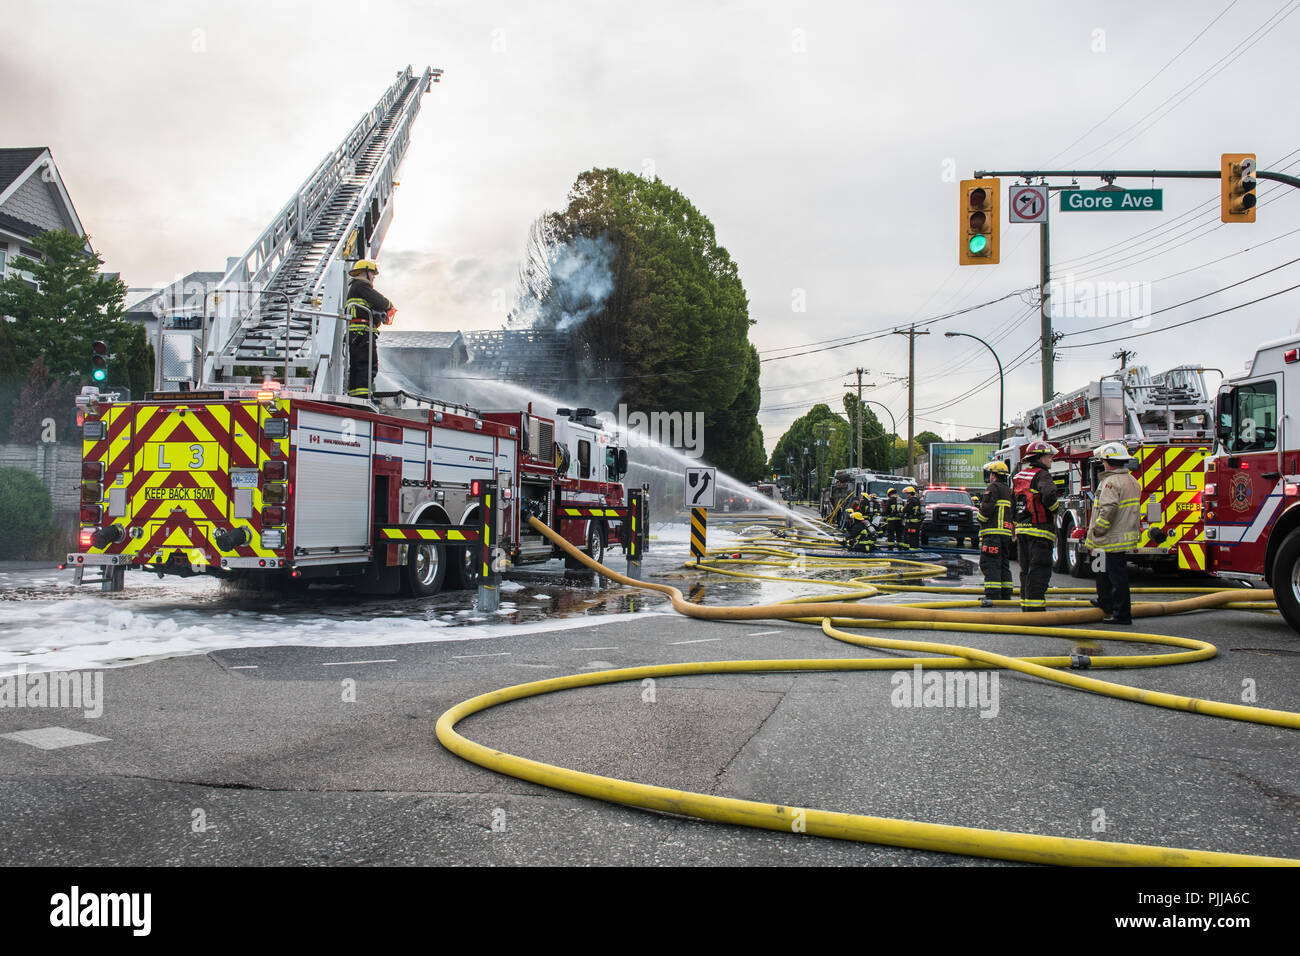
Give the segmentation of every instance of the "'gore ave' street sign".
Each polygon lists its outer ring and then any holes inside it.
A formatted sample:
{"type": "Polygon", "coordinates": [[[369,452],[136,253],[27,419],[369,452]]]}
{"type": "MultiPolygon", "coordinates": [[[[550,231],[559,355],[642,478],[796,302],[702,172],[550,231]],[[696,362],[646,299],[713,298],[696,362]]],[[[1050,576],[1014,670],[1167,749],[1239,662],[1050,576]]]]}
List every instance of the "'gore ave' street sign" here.
{"type": "Polygon", "coordinates": [[[1060,207],[1062,212],[1069,211],[1162,211],[1162,189],[1140,189],[1119,191],[1099,190],[1063,190],[1060,194],[1060,207]]]}

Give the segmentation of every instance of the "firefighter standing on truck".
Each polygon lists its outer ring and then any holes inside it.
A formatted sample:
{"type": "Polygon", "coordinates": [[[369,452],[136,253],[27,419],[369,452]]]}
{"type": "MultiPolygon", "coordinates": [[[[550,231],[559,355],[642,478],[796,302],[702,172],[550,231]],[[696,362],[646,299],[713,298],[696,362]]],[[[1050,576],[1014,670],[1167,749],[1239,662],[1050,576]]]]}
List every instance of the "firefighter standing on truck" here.
{"type": "Polygon", "coordinates": [[[373,260],[363,259],[357,261],[349,273],[352,278],[344,305],[348,314],[349,396],[369,399],[372,393],[374,376],[378,366],[376,338],[379,324],[390,324],[396,310],[390,301],[374,288],[373,281],[378,272],[378,266],[373,260]]]}
{"type": "Polygon", "coordinates": [[[1105,463],[1106,472],[1098,486],[1091,520],[1084,547],[1102,553],[1104,565],[1096,577],[1097,598],[1091,602],[1107,614],[1104,624],[1131,625],[1131,599],[1127,569],[1127,553],[1136,546],[1140,537],[1140,485],[1127,468],[1132,455],[1122,442],[1110,442],[1097,449],[1094,455],[1105,463]]]}
{"type": "Polygon", "coordinates": [[[976,517],[981,527],[979,533],[980,555],[980,569],[984,576],[984,596],[980,602],[983,607],[992,607],[995,600],[1012,600],[1013,584],[1010,568],[1013,531],[1011,491],[1007,482],[1008,468],[1004,461],[990,461],[983,469],[987,487],[976,517]]]}
{"type": "Polygon", "coordinates": [[[1049,471],[1056,449],[1049,443],[1040,440],[1029,443],[1023,450],[1024,464],[1013,480],[1012,489],[1015,510],[1014,521],[1020,569],[1020,591],[1021,611],[1040,612],[1046,610],[1046,596],[1053,567],[1053,548],[1056,538],[1056,514],[1059,504],[1059,493],[1049,471]]]}
{"type": "Polygon", "coordinates": [[[908,497],[902,506],[906,537],[906,544],[909,548],[918,549],[920,545],[921,534],[923,519],[923,509],[921,500],[915,487],[909,486],[904,489],[908,497]]]}

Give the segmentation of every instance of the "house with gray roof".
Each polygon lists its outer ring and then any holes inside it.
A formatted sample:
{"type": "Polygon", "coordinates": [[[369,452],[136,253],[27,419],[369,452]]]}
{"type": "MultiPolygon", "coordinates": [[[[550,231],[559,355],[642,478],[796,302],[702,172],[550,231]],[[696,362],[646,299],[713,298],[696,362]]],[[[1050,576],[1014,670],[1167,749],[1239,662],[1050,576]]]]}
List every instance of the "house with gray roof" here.
{"type": "Polygon", "coordinates": [[[50,230],[63,229],[83,236],[85,232],[48,147],[0,148],[0,278],[14,273],[11,266],[12,260],[19,255],[39,260],[40,254],[30,245],[31,240],[50,230]]]}

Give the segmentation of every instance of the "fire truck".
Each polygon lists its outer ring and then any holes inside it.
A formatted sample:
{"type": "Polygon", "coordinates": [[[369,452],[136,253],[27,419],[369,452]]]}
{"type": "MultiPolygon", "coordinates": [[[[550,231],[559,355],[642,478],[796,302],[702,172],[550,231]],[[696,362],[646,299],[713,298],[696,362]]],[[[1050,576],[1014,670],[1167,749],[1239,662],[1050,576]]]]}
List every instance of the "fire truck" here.
{"type": "Polygon", "coordinates": [[[915,486],[915,479],[856,468],[839,469],[835,472],[831,483],[824,492],[822,500],[823,517],[825,517],[852,494],[859,493],[863,495],[876,494],[882,499],[886,496],[889,488],[895,488],[901,493],[904,488],[910,485],[915,486]]]}
{"type": "Polygon", "coordinates": [[[1278,607],[1289,624],[1300,632],[1300,432],[1293,433],[1284,428],[1285,416],[1300,408],[1300,333],[1260,345],[1245,373],[1223,382],[1217,397],[1216,454],[1208,463],[1204,493],[1205,535],[1212,567],[1220,576],[1266,582],[1273,588],[1278,607]]]}
{"type": "Polygon", "coordinates": [[[504,565],[547,561],[560,553],[528,523],[535,516],[598,561],[612,542],[639,556],[645,542],[646,496],[623,486],[628,454],[590,408],[484,410],[405,392],[374,392],[370,400],[347,397],[346,287],[349,264],[376,255],[391,217],[397,171],[420,100],[441,70],[416,75],[408,68],[306,182],[201,303],[182,303],[159,317],[155,390],[131,402],[109,387],[88,386],[77,401],[84,434],[78,551],[66,556],[79,584],[86,568],[99,567],[104,590],[120,590],[127,569],[283,584],[329,581],[352,584],[369,592],[428,596],[447,586],[469,586],[498,574],[504,565]]]}
{"type": "Polygon", "coordinates": [[[101,402],[91,394],[84,409],[80,552],[68,555],[68,565],[78,570],[99,565],[116,591],[128,567],[184,576],[203,573],[241,580],[349,582],[369,592],[430,596],[445,586],[470,587],[477,583],[481,544],[514,565],[551,560],[558,551],[527,523],[536,516],[599,561],[610,542],[624,542],[626,453],[589,409],[559,409],[559,420],[526,410],[479,411],[470,407],[407,397],[409,407],[378,410],[368,404],[293,395],[269,387],[256,391],[156,393],[136,402],[101,402]],[[484,501],[489,482],[498,491],[497,505],[484,501]]]}
{"type": "Polygon", "coordinates": [[[1018,433],[1005,440],[995,457],[1005,461],[1013,474],[1020,462],[1020,449],[1034,439],[1047,440],[1059,449],[1051,473],[1061,492],[1054,569],[1082,578],[1092,573],[1083,541],[1091,518],[1092,501],[1104,466],[1091,457],[1096,446],[1109,441],[1123,441],[1135,458],[1134,474],[1141,488],[1141,536],[1130,560],[1167,570],[1206,571],[1208,567],[1201,507],[1206,463],[1215,441],[1212,422],[1214,404],[1205,384],[1203,367],[1181,366],[1153,376],[1146,366],[1131,366],[1031,409],[1013,423],[1018,433]]]}

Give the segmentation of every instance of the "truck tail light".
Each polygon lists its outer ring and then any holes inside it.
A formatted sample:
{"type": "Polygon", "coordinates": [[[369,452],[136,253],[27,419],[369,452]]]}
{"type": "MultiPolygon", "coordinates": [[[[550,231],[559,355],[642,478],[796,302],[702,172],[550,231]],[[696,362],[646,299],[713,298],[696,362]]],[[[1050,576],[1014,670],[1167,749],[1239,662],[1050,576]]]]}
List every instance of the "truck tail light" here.
{"type": "Polygon", "coordinates": [[[1217,493],[1217,483],[1206,483],[1204,487],[1204,497],[1209,498],[1214,498],[1217,493]]]}
{"type": "Polygon", "coordinates": [[[94,529],[90,528],[85,528],[80,530],[78,539],[80,547],[85,548],[91,547],[94,533],[94,529]]]}
{"type": "Polygon", "coordinates": [[[89,504],[96,504],[102,500],[103,496],[103,490],[101,485],[96,482],[83,482],[81,488],[81,494],[80,499],[82,503],[89,504]]]}
{"type": "Polygon", "coordinates": [[[83,435],[83,439],[91,441],[98,441],[104,439],[106,432],[106,424],[101,420],[86,420],[82,427],[83,435]]]}
{"type": "Polygon", "coordinates": [[[1289,482],[1284,485],[1284,495],[1289,496],[1294,496],[1300,493],[1300,486],[1296,483],[1289,483],[1289,482]]]}
{"type": "Polygon", "coordinates": [[[283,505],[287,500],[287,484],[280,482],[269,482],[263,486],[262,492],[264,505],[269,504],[283,505]]]}
{"type": "Polygon", "coordinates": [[[285,508],[281,505],[271,505],[263,508],[262,513],[263,525],[272,527],[285,525],[285,508]]]}
{"type": "Polygon", "coordinates": [[[81,523],[90,524],[98,524],[103,520],[102,508],[98,505],[82,505],[79,510],[79,518],[81,523]]]}
{"type": "Polygon", "coordinates": [[[470,488],[470,492],[472,496],[477,497],[481,495],[482,491],[482,485],[481,481],[476,479],[471,481],[470,488]]]}
{"type": "Polygon", "coordinates": [[[282,417],[268,418],[263,425],[263,433],[266,438],[280,439],[288,437],[289,433],[289,422],[288,418],[282,417]]]}
{"type": "Polygon", "coordinates": [[[274,481],[284,481],[287,477],[287,462],[283,460],[267,461],[263,466],[263,475],[267,480],[274,481]]]}
{"type": "Polygon", "coordinates": [[[83,461],[82,466],[82,479],[86,481],[91,481],[98,482],[103,478],[104,472],[104,464],[100,461],[83,461]]]}

